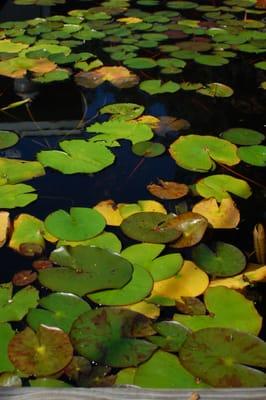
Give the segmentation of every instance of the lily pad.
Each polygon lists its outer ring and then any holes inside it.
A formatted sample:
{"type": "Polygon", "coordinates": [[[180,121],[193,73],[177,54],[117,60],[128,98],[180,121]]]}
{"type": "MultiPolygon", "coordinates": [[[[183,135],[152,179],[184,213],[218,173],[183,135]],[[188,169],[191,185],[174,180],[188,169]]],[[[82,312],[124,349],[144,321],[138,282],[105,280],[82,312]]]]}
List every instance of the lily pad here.
{"type": "Polygon", "coordinates": [[[22,270],[18,272],[12,277],[12,283],[16,286],[26,286],[29,284],[33,283],[37,278],[37,273],[31,270],[22,270]]]}
{"type": "Polygon", "coordinates": [[[24,184],[18,184],[14,185],[0,185],[0,208],[7,208],[7,209],[19,207],[24,207],[37,199],[37,194],[32,192],[36,191],[32,186],[24,184]]]}
{"type": "Polygon", "coordinates": [[[22,320],[24,316],[28,313],[29,309],[37,307],[39,296],[38,290],[31,286],[28,286],[20,290],[12,297],[13,287],[12,283],[6,283],[0,285],[0,322],[18,321],[22,320]]]}
{"type": "Polygon", "coordinates": [[[235,275],[241,272],[245,268],[246,264],[246,260],[244,254],[236,247],[230,244],[222,242],[217,242],[213,250],[204,244],[200,244],[192,250],[192,257],[195,263],[207,273],[213,276],[222,277],[226,277],[235,275]]]}
{"type": "Polygon", "coordinates": [[[170,147],[170,153],[178,165],[186,169],[194,171],[205,172],[215,169],[215,161],[231,166],[238,164],[240,160],[237,154],[237,147],[229,142],[228,141],[211,136],[189,135],[187,136],[182,136],[175,141],[170,147]]]}
{"type": "Polygon", "coordinates": [[[254,145],[252,146],[244,146],[239,148],[238,150],[238,154],[241,160],[251,165],[257,166],[260,167],[265,167],[266,165],[266,146],[260,145],[254,145]]]}
{"type": "Polygon", "coordinates": [[[71,361],[73,354],[72,346],[68,335],[58,328],[53,328],[41,325],[36,333],[28,327],[14,336],[10,342],[8,354],[11,361],[18,370],[27,375],[42,376],[52,375],[63,369],[71,361]]]}
{"type": "Polygon", "coordinates": [[[165,151],[165,146],[160,143],[145,141],[143,142],[139,142],[133,145],[132,148],[133,153],[139,156],[147,157],[149,158],[156,157],[162,155],[165,151]]]}
{"type": "Polygon", "coordinates": [[[180,86],[177,82],[169,81],[164,83],[163,84],[161,80],[148,80],[141,82],[140,86],[139,84],[140,89],[152,95],[156,94],[167,93],[173,93],[177,92],[180,88],[180,86]]]}
{"type": "Polygon", "coordinates": [[[135,339],[139,336],[144,336],[153,332],[150,324],[150,320],[142,315],[129,310],[116,308],[103,308],[92,310],[81,315],[74,323],[71,332],[71,339],[74,347],[77,352],[88,359],[106,364],[113,367],[123,367],[136,366],[150,357],[155,350],[156,346],[142,339],[135,339]]]}
{"type": "Polygon", "coordinates": [[[0,211],[0,248],[4,246],[6,242],[7,241],[11,226],[10,217],[10,213],[6,211],[0,211]]]}
{"type": "MultiPolygon", "coordinates": [[[[14,371],[14,367],[10,360],[9,361],[8,352],[8,346],[10,341],[13,337],[15,334],[9,323],[0,323],[0,349],[1,353],[0,364],[0,373],[6,372],[10,372],[14,371]]],[[[0,386],[2,386],[1,383],[0,381],[0,386]]]]}
{"type": "Polygon", "coordinates": [[[0,131],[0,148],[1,150],[4,149],[14,146],[19,140],[19,136],[14,132],[8,131],[0,131]]]}
{"type": "Polygon", "coordinates": [[[140,116],[144,111],[144,107],[134,103],[113,103],[115,104],[110,104],[101,108],[100,111],[101,114],[106,114],[104,113],[110,114],[115,118],[120,118],[124,120],[131,120],[136,118],[140,116]]]}
{"type": "Polygon", "coordinates": [[[66,141],[62,141],[59,145],[63,151],[55,150],[48,150],[39,152],[37,155],[38,160],[46,167],[54,168],[65,174],[84,173],[95,173],[113,164],[115,157],[112,152],[100,143],[94,143],[83,140],[70,140],[66,141]]]}
{"type": "Polygon", "coordinates": [[[60,239],[66,240],[75,241],[85,240],[96,236],[102,232],[105,226],[105,221],[101,214],[95,210],[88,208],[83,208],[75,207],[70,209],[70,214],[63,210],[58,210],[50,214],[45,220],[45,227],[49,233],[56,237],[60,239]]]}
{"type": "Polygon", "coordinates": [[[108,250],[112,252],[120,253],[122,246],[121,242],[115,234],[110,232],[105,232],[105,231],[99,235],[87,240],[83,241],[70,241],[62,240],[58,241],[57,246],[57,247],[66,246],[76,247],[77,246],[95,246],[108,250]]]}
{"type": "Polygon", "coordinates": [[[171,242],[178,238],[182,233],[178,231],[174,228],[167,226],[168,216],[164,214],[155,212],[141,212],[132,215],[127,218],[123,221],[121,225],[121,229],[125,235],[135,240],[144,242],[157,243],[166,243],[171,242]]]}
{"type": "Polygon", "coordinates": [[[8,184],[15,184],[41,176],[45,175],[45,170],[39,162],[32,161],[34,162],[28,161],[16,160],[5,158],[0,158],[0,177],[3,183],[8,184]]]}
{"type": "Polygon", "coordinates": [[[108,81],[116,87],[121,88],[129,88],[135,86],[140,82],[138,76],[133,73],[126,68],[122,66],[103,66],[105,67],[98,68],[92,71],[86,72],[80,72],[75,75],[75,80],[78,85],[88,88],[94,88],[106,81],[108,81]]]}
{"type": "Polygon", "coordinates": [[[252,129],[242,128],[231,128],[221,133],[220,135],[222,138],[227,140],[235,144],[240,145],[257,145],[261,143],[264,140],[265,136],[261,133],[257,131],[252,129]]]}
{"type": "Polygon", "coordinates": [[[200,64],[211,66],[222,66],[229,63],[229,60],[220,56],[216,55],[197,55],[194,59],[194,61],[200,64]]]}
{"type": "Polygon", "coordinates": [[[160,198],[161,199],[172,200],[181,198],[187,195],[188,191],[189,190],[187,185],[175,182],[174,182],[159,180],[159,184],[151,184],[147,185],[147,188],[149,192],[155,196],[160,198]]]}
{"type": "Polygon", "coordinates": [[[61,247],[52,252],[50,258],[53,262],[60,265],[60,267],[44,269],[39,271],[39,280],[42,285],[54,291],[72,293],[81,296],[98,290],[119,288],[125,285],[132,277],[132,267],[129,262],[115,253],[93,246],[79,246],[67,248],[61,247]]]}
{"type": "Polygon", "coordinates": [[[210,328],[198,331],[189,336],[180,351],[180,359],[185,368],[194,375],[204,380],[212,386],[217,387],[263,387],[265,384],[265,374],[261,371],[255,369],[250,367],[266,368],[266,344],[261,339],[246,333],[227,328],[210,328]]]}
{"type": "Polygon", "coordinates": [[[175,314],[174,320],[193,330],[198,330],[204,328],[215,327],[236,329],[245,332],[257,335],[260,331],[262,322],[262,318],[258,313],[252,301],[246,299],[243,295],[236,291],[222,286],[208,288],[204,294],[204,301],[209,314],[210,315],[198,315],[192,316],[179,314],[175,314]]]}
{"type": "Polygon", "coordinates": [[[197,93],[211,97],[230,97],[232,96],[234,92],[232,88],[230,86],[220,83],[211,83],[196,90],[197,93]]]}
{"type": "Polygon", "coordinates": [[[246,199],[250,197],[252,193],[250,187],[246,181],[227,175],[222,174],[218,175],[213,175],[202,179],[196,183],[196,190],[202,197],[207,198],[213,197],[219,202],[226,198],[229,198],[230,196],[229,192],[239,197],[246,199]]]}
{"type": "Polygon", "coordinates": [[[129,58],[124,61],[124,64],[129,67],[135,69],[148,69],[156,67],[157,65],[156,60],[155,62],[152,58],[142,57],[135,57],[133,58],[129,58]]]}
{"type": "Polygon", "coordinates": [[[186,328],[182,325],[175,321],[163,321],[156,323],[152,326],[159,335],[149,337],[149,341],[150,341],[158,346],[162,349],[169,352],[178,352],[185,341],[188,335],[190,334],[190,330],[186,328]]]}
{"type": "Polygon", "coordinates": [[[69,293],[54,293],[42,298],[38,304],[43,308],[39,308],[30,310],[27,316],[27,322],[32,329],[37,330],[41,324],[48,326],[56,327],[61,329],[68,334],[74,321],[83,313],[90,310],[89,304],[77,296],[69,293]]]}

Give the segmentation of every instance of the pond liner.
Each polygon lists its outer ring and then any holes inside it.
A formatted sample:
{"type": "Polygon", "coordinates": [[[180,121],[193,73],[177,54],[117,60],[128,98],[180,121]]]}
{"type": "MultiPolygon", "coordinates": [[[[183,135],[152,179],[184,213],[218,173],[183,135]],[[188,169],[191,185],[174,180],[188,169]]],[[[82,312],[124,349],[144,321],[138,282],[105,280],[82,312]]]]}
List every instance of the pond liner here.
{"type": "Polygon", "coordinates": [[[266,388],[243,388],[221,389],[205,389],[196,391],[188,389],[184,390],[145,390],[134,387],[100,388],[93,388],[89,389],[81,388],[57,389],[35,388],[4,388],[0,389],[0,400],[86,400],[197,400],[222,400],[226,399],[231,400],[266,400],[266,388]]]}

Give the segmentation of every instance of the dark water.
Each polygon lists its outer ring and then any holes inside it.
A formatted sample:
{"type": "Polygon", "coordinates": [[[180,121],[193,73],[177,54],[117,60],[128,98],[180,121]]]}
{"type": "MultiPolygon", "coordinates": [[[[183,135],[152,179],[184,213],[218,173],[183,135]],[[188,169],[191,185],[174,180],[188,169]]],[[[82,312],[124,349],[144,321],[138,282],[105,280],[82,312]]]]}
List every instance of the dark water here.
{"type": "MultiPolygon", "coordinates": [[[[225,83],[235,89],[235,95],[231,98],[212,98],[181,91],[172,95],[152,96],[142,93],[138,88],[119,90],[106,83],[96,89],[84,89],[76,86],[72,80],[66,82],[39,86],[37,95],[30,107],[32,115],[28,113],[24,106],[12,111],[13,119],[0,112],[0,124],[8,122],[17,123],[18,132],[22,121],[48,121],[79,121],[85,112],[85,121],[94,121],[97,110],[106,104],[120,102],[133,102],[145,105],[145,113],[157,116],[169,115],[189,120],[191,127],[188,133],[217,135],[221,132],[232,127],[245,127],[265,132],[265,94],[258,88],[261,72],[252,67],[251,62],[252,56],[248,55],[240,56],[224,67],[210,68],[194,64],[184,70],[183,79],[191,81],[209,81],[225,83]],[[86,97],[85,105],[81,93],[86,97]]],[[[147,159],[138,167],[140,159],[131,152],[128,142],[123,141],[120,147],[112,149],[117,157],[114,165],[95,175],[65,175],[48,169],[45,176],[35,179],[32,183],[39,195],[37,201],[22,209],[15,209],[11,211],[13,218],[22,212],[31,214],[42,219],[54,210],[67,209],[73,206],[89,207],[105,199],[112,199],[118,202],[134,202],[140,199],[152,198],[146,189],[146,185],[159,179],[174,180],[190,184],[196,180],[199,176],[178,167],[167,153],[157,158],[147,159]]],[[[241,212],[241,222],[238,230],[215,231],[215,238],[234,244],[249,253],[253,250],[252,231],[255,224],[265,219],[265,192],[254,184],[252,199],[237,202],[241,212]]],[[[32,18],[64,13],[75,5],[75,8],[87,8],[87,2],[68,2],[67,6],[45,7],[25,7],[13,6],[11,1],[3,1],[0,6],[0,21],[32,18]]],[[[24,137],[17,146],[6,152],[0,152],[0,156],[17,157],[28,160],[34,160],[37,152],[50,147],[55,148],[62,136],[45,137],[41,131],[38,137],[24,137]]],[[[30,267],[31,260],[21,257],[6,247],[1,250],[1,281],[9,281],[16,271],[30,267]]],[[[0,107],[19,100],[14,90],[13,80],[0,77],[0,87],[5,96],[0,96],[0,107]]],[[[238,172],[261,183],[265,180],[261,168],[242,166],[233,168],[238,172]]],[[[266,298],[265,289],[261,283],[261,290],[251,289],[249,294],[256,297],[259,311],[266,316],[266,298]]],[[[166,137],[157,139],[167,146],[181,133],[175,132],[166,137]]],[[[107,59],[97,46],[93,51],[102,59],[107,59]]],[[[166,206],[174,212],[174,202],[167,202],[166,206]]],[[[216,173],[228,172],[218,167],[216,173]]],[[[117,232],[126,244],[126,239],[121,236],[121,232],[117,232]]],[[[155,70],[154,76],[159,76],[155,70]]],[[[206,240],[212,239],[211,235],[206,240]]]]}

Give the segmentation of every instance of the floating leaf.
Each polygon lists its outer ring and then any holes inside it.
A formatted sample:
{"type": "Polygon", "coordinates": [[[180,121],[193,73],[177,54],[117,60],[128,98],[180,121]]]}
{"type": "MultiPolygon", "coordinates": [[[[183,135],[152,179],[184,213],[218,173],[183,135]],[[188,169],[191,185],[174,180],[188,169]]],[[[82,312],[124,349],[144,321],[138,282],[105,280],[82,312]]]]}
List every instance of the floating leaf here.
{"type": "Polygon", "coordinates": [[[14,366],[23,373],[29,376],[45,376],[54,374],[63,369],[71,360],[73,355],[73,351],[71,343],[67,334],[60,329],[48,327],[41,325],[36,333],[28,327],[14,336],[9,344],[9,357],[14,366]]]}
{"type": "Polygon", "coordinates": [[[70,72],[66,69],[62,69],[58,68],[56,69],[48,72],[39,77],[36,77],[32,80],[35,82],[46,84],[52,82],[63,81],[69,78],[70,76],[70,72]]]}
{"type": "Polygon", "coordinates": [[[124,234],[133,239],[138,241],[154,243],[164,243],[171,242],[179,237],[182,234],[174,228],[167,226],[167,222],[169,218],[164,214],[156,212],[140,212],[130,216],[123,221],[121,225],[121,228],[124,234]]]}
{"type": "Polygon", "coordinates": [[[95,206],[94,209],[98,211],[105,219],[107,225],[118,226],[120,225],[123,219],[121,215],[118,207],[116,203],[112,200],[104,200],[106,201],[102,201],[95,206]]]}
{"type": "Polygon", "coordinates": [[[181,300],[183,301],[181,302],[176,302],[176,306],[177,310],[184,314],[191,315],[205,315],[206,313],[206,308],[204,304],[201,300],[196,297],[186,297],[182,296],[181,300]]]}
{"type": "Polygon", "coordinates": [[[180,88],[180,86],[177,82],[169,81],[164,83],[163,84],[161,80],[148,80],[141,82],[140,86],[139,84],[140,89],[152,95],[154,94],[169,93],[173,93],[177,92],[180,88]]]}
{"type": "Polygon", "coordinates": [[[64,370],[64,374],[72,381],[76,382],[79,386],[82,386],[83,381],[84,383],[88,381],[88,378],[92,370],[92,368],[91,364],[86,358],[79,356],[74,356],[71,361],[70,364],[68,364],[64,370]]]}
{"type": "Polygon", "coordinates": [[[0,52],[3,53],[19,53],[20,51],[29,47],[30,46],[24,43],[15,43],[9,39],[2,39],[4,40],[0,40],[0,52]]]}
{"type": "Polygon", "coordinates": [[[259,69],[266,70],[266,61],[262,61],[255,63],[254,66],[259,69]]]}
{"type": "Polygon", "coordinates": [[[20,214],[15,220],[12,235],[9,243],[9,247],[23,255],[30,256],[34,256],[34,250],[38,249],[37,250],[37,254],[41,254],[45,247],[45,242],[43,237],[44,225],[42,221],[33,216],[26,214],[20,214]]]}
{"type": "Polygon", "coordinates": [[[218,55],[203,55],[199,54],[201,55],[196,55],[196,58],[195,56],[194,61],[200,64],[211,66],[222,66],[229,63],[229,60],[218,55]]]}
{"type": "Polygon", "coordinates": [[[224,277],[231,276],[235,275],[239,273],[245,268],[246,264],[246,260],[244,254],[236,247],[230,244],[222,242],[216,242],[214,250],[211,249],[204,244],[200,244],[192,250],[192,257],[195,263],[202,269],[209,274],[213,276],[224,277]]]}
{"type": "Polygon", "coordinates": [[[67,248],[61,247],[52,252],[50,258],[55,263],[61,265],[61,267],[44,269],[39,271],[39,280],[43,286],[47,287],[54,291],[62,291],[75,294],[82,296],[88,293],[104,289],[119,288],[125,285],[130,279],[132,275],[132,267],[129,262],[115,253],[93,246],[79,246],[67,248]]]}
{"type": "Polygon", "coordinates": [[[124,62],[124,64],[128,67],[135,69],[148,69],[156,67],[157,65],[156,60],[155,62],[152,58],[142,57],[134,57],[132,58],[127,58],[124,62]]]}
{"type": "Polygon", "coordinates": [[[165,146],[160,143],[146,141],[142,142],[139,142],[133,145],[132,148],[132,152],[137,155],[140,156],[151,158],[152,157],[156,157],[163,154],[165,151],[165,146]]]}
{"type": "Polygon", "coordinates": [[[113,164],[115,157],[112,152],[100,143],[94,143],[83,140],[69,140],[67,141],[62,141],[59,145],[63,151],[53,150],[42,151],[37,154],[38,160],[46,167],[54,168],[65,174],[84,173],[95,173],[113,164]]]}
{"type": "Polygon", "coordinates": [[[153,283],[154,285],[153,290],[151,295],[151,299],[158,297],[164,297],[162,298],[172,299],[176,301],[182,301],[182,296],[189,297],[195,297],[201,294],[205,291],[208,286],[209,280],[207,274],[196,266],[193,262],[189,261],[185,261],[181,269],[176,276],[172,277],[172,278],[153,283]]]}
{"type": "Polygon", "coordinates": [[[170,153],[178,165],[186,169],[194,171],[205,172],[215,169],[215,161],[231,166],[239,163],[239,159],[237,155],[237,147],[229,142],[228,141],[211,136],[190,135],[186,136],[182,136],[170,145],[170,153]]]}
{"type": "Polygon", "coordinates": [[[4,158],[0,158],[0,176],[4,181],[4,183],[9,184],[14,184],[22,182],[37,177],[45,175],[45,171],[40,163],[36,162],[16,160],[4,158]]]}
{"type": "Polygon", "coordinates": [[[198,315],[192,316],[179,314],[175,314],[174,319],[175,321],[179,322],[188,328],[194,330],[211,327],[230,328],[257,335],[260,331],[261,327],[262,319],[258,313],[252,301],[248,300],[241,294],[236,291],[222,286],[208,288],[204,294],[204,301],[209,314],[210,315],[198,315]]]}
{"type": "Polygon", "coordinates": [[[157,135],[162,136],[169,132],[175,131],[179,131],[185,129],[189,129],[190,125],[188,121],[184,119],[176,119],[175,117],[167,116],[160,116],[159,121],[154,128],[154,132],[155,131],[157,135]]]}
{"type": "Polygon", "coordinates": [[[196,184],[196,189],[199,194],[203,197],[207,198],[214,197],[220,203],[223,199],[230,198],[230,194],[228,192],[245,199],[249,198],[252,194],[251,189],[247,182],[241,179],[238,179],[234,177],[227,175],[219,174],[221,175],[215,175],[209,176],[200,180],[196,184]]]}
{"type": "Polygon", "coordinates": [[[126,68],[122,66],[106,66],[94,70],[89,72],[80,72],[75,75],[75,80],[78,85],[88,88],[95,88],[101,84],[105,81],[109,81],[111,83],[116,87],[121,88],[129,88],[135,86],[140,82],[138,76],[133,73],[126,68]]]}
{"type": "Polygon", "coordinates": [[[235,144],[240,145],[257,145],[261,143],[264,139],[265,138],[263,134],[255,130],[244,128],[231,128],[221,133],[220,135],[222,138],[227,140],[235,144]]]}
{"type": "Polygon", "coordinates": [[[227,229],[236,228],[239,223],[240,219],[240,213],[231,197],[222,199],[220,206],[217,203],[216,199],[211,197],[212,198],[204,199],[202,200],[193,207],[193,212],[198,213],[204,216],[208,221],[212,228],[219,229],[227,229]]]}
{"type": "MultiPolygon", "coordinates": [[[[13,146],[19,141],[19,137],[15,132],[7,131],[0,131],[0,149],[3,149],[8,148],[13,146]]],[[[2,110],[4,110],[3,108],[2,110]]]]}
{"type": "Polygon", "coordinates": [[[186,212],[169,219],[166,223],[167,229],[175,229],[179,232],[181,232],[181,234],[177,241],[173,243],[171,243],[171,247],[178,248],[190,247],[198,243],[202,238],[208,226],[208,222],[206,218],[199,214],[192,212],[186,212]]]}
{"type": "Polygon", "coordinates": [[[49,233],[56,237],[60,239],[66,240],[70,240],[76,241],[85,240],[96,236],[102,232],[105,226],[105,221],[101,214],[95,210],[88,208],[72,207],[69,214],[63,210],[58,210],[50,214],[45,220],[45,227],[49,233]]]}
{"type": "Polygon", "coordinates": [[[153,133],[151,129],[148,125],[134,121],[115,120],[111,120],[103,123],[96,123],[88,127],[87,131],[91,133],[99,133],[99,135],[93,137],[89,141],[106,141],[108,145],[117,144],[116,141],[121,139],[130,140],[134,144],[148,140],[153,137],[153,133]]]}
{"type": "Polygon", "coordinates": [[[173,352],[178,352],[186,339],[190,332],[189,330],[177,322],[175,321],[160,321],[152,326],[159,335],[150,337],[149,340],[150,341],[166,351],[173,352]]]}
{"type": "Polygon", "coordinates": [[[230,97],[232,96],[234,92],[232,88],[227,85],[220,83],[211,83],[196,90],[200,94],[212,97],[230,97]]]}
{"type": "Polygon", "coordinates": [[[62,240],[58,241],[57,246],[57,247],[66,246],[76,247],[77,246],[95,246],[108,250],[112,252],[120,253],[122,246],[121,242],[115,234],[110,232],[105,232],[105,231],[99,235],[87,240],[83,241],[70,241],[62,240]]]}
{"type": "Polygon", "coordinates": [[[160,315],[160,307],[154,304],[149,303],[145,301],[141,301],[139,302],[134,304],[123,306],[121,307],[136,312],[142,314],[147,317],[153,319],[157,319],[160,315]]]}
{"type": "Polygon", "coordinates": [[[90,305],[77,296],[69,293],[53,293],[42,298],[38,304],[43,308],[39,308],[30,310],[27,316],[27,322],[32,329],[37,330],[40,325],[44,325],[52,327],[56,327],[61,329],[68,334],[74,321],[83,313],[90,310],[90,305]]]}
{"type": "Polygon", "coordinates": [[[9,212],[4,211],[0,211],[0,248],[4,246],[7,240],[7,237],[9,233],[10,227],[10,216],[9,212]]]}
{"type": "Polygon", "coordinates": [[[36,307],[38,302],[39,297],[37,289],[31,286],[27,286],[19,291],[12,297],[13,287],[12,283],[6,283],[0,285],[0,322],[16,321],[20,321],[28,312],[30,308],[36,307]]]}
{"type": "Polygon", "coordinates": [[[189,336],[180,351],[180,359],[185,368],[194,375],[204,380],[214,387],[263,387],[265,383],[265,375],[262,371],[256,370],[250,367],[258,367],[265,368],[266,364],[266,344],[260,339],[249,334],[231,329],[219,328],[211,328],[198,331],[189,336]]]}
{"type": "Polygon", "coordinates": [[[189,190],[187,185],[175,182],[174,182],[159,180],[159,184],[151,184],[147,185],[147,188],[150,193],[159,198],[168,200],[177,199],[181,198],[187,195],[188,191],[189,190]]]}
{"type": "MultiPolygon", "coordinates": [[[[0,349],[1,353],[0,364],[0,373],[6,372],[10,372],[14,371],[14,367],[9,359],[8,354],[8,346],[10,341],[13,337],[15,333],[11,327],[10,324],[6,323],[0,323],[0,349]]],[[[2,386],[1,381],[0,382],[0,387],[2,386]]],[[[1,374],[0,379],[1,379],[2,375],[1,374]]]]}
{"type": "Polygon", "coordinates": [[[239,148],[238,150],[238,154],[241,160],[251,165],[257,166],[260,167],[265,167],[266,165],[266,146],[260,145],[254,145],[252,146],[244,146],[239,148]]]}
{"type": "Polygon", "coordinates": [[[16,286],[26,286],[29,284],[33,283],[37,278],[37,273],[32,271],[33,270],[23,270],[18,272],[13,276],[12,281],[12,283],[16,286]]]}
{"type": "Polygon", "coordinates": [[[131,120],[136,118],[140,116],[144,111],[144,107],[134,103],[113,103],[115,104],[110,104],[101,108],[100,111],[101,114],[111,114],[113,118],[120,118],[124,120],[131,120]]]}
{"type": "Polygon", "coordinates": [[[149,332],[151,331],[150,321],[143,315],[128,310],[115,308],[103,308],[92,310],[81,315],[74,323],[71,332],[71,340],[76,351],[81,355],[89,359],[115,367],[122,367],[135,366],[149,358],[156,348],[156,346],[144,340],[134,338],[140,336],[145,336],[144,331],[149,332]]]}

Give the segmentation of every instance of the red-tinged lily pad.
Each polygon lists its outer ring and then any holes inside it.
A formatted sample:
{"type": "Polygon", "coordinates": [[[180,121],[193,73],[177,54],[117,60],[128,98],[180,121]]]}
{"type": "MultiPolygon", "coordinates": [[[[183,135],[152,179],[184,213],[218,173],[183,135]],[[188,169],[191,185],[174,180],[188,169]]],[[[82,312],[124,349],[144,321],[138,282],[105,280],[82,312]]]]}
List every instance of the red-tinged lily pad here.
{"type": "Polygon", "coordinates": [[[96,236],[102,232],[105,226],[105,220],[100,213],[95,210],[88,208],[71,208],[69,214],[63,210],[58,210],[50,214],[45,220],[45,227],[49,233],[56,237],[60,239],[66,240],[75,241],[85,240],[96,236]]]}
{"type": "Polygon", "coordinates": [[[233,144],[225,140],[217,138],[213,136],[187,135],[189,136],[182,136],[175,141],[170,147],[170,153],[178,165],[189,170],[201,172],[206,172],[215,169],[215,161],[231,166],[239,163],[240,159],[237,155],[237,147],[233,144]]]}
{"type": "Polygon", "coordinates": [[[217,242],[213,251],[209,247],[202,243],[195,247],[192,252],[192,256],[195,263],[202,269],[209,274],[216,277],[225,277],[232,276],[238,274],[245,268],[246,264],[246,260],[244,254],[236,247],[230,244],[222,242],[217,242]]]}
{"type": "Polygon", "coordinates": [[[81,296],[98,290],[120,288],[126,284],[131,279],[132,273],[132,268],[131,263],[117,254],[94,246],[77,246],[75,247],[61,247],[52,252],[50,259],[61,267],[44,269],[39,271],[39,280],[42,285],[54,291],[72,293],[81,296]]]}
{"type": "Polygon", "coordinates": [[[156,346],[142,339],[136,338],[151,334],[154,332],[151,326],[151,321],[143,315],[129,310],[116,308],[103,308],[92,310],[81,315],[73,324],[70,336],[75,350],[81,355],[90,360],[96,361],[114,367],[123,367],[136,366],[149,358],[156,348],[156,346]]]}
{"type": "Polygon", "coordinates": [[[41,325],[36,333],[28,327],[13,337],[9,344],[8,354],[11,361],[18,370],[29,376],[46,376],[54,374],[66,367],[72,359],[73,353],[73,349],[68,335],[58,328],[47,327],[41,325]]]}
{"type": "Polygon", "coordinates": [[[179,322],[188,328],[194,330],[211,327],[218,327],[231,328],[257,335],[261,331],[262,318],[257,311],[252,301],[248,300],[245,296],[234,290],[223,286],[216,287],[209,287],[204,294],[204,301],[209,314],[205,315],[197,315],[191,316],[189,315],[175,314],[174,320],[179,322]]]}
{"type": "Polygon", "coordinates": [[[196,377],[201,378],[212,386],[217,387],[261,387],[265,386],[265,373],[250,367],[266,368],[266,343],[260,339],[249,334],[228,328],[206,328],[198,331],[189,336],[182,347],[179,354],[181,362],[186,369],[196,377]]]}
{"type": "Polygon", "coordinates": [[[179,248],[190,247],[198,243],[203,237],[208,226],[208,220],[201,215],[193,212],[187,212],[182,214],[181,214],[169,219],[165,225],[170,229],[176,229],[176,231],[181,232],[181,236],[177,239],[178,240],[170,245],[175,248],[179,248]]]}
{"type": "Polygon", "coordinates": [[[106,66],[94,70],[89,72],[81,72],[75,75],[75,80],[78,85],[88,88],[94,88],[106,81],[108,81],[116,87],[121,88],[130,88],[137,85],[139,82],[139,77],[130,71],[126,67],[120,66],[106,66]]]}
{"type": "Polygon", "coordinates": [[[39,259],[41,260],[36,260],[32,263],[32,267],[36,270],[38,271],[43,269],[52,268],[53,266],[53,265],[52,261],[43,259],[39,259]]]}
{"type": "Polygon", "coordinates": [[[128,218],[124,219],[121,225],[121,229],[125,235],[137,241],[152,243],[166,243],[171,242],[178,238],[182,233],[176,229],[169,226],[168,223],[169,217],[165,214],[154,212],[141,212],[129,216],[128,218]]]}
{"type": "Polygon", "coordinates": [[[30,310],[27,316],[27,321],[30,327],[36,331],[40,325],[43,325],[60,328],[67,333],[70,331],[72,324],[77,317],[86,311],[91,310],[89,304],[79,297],[69,293],[53,293],[43,298],[39,301],[39,305],[43,308],[38,308],[30,310]]]}
{"type": "Polygon", "coordinates": [[[15,286],[26,286],[29,284],[33,283],[37,278],[37,273],[32,271],[33,270],[23,270],[18,272],[13,276],[12,281],[15,286]]]}
{"type": "Polygon", "coordinates": [[[189,189],[187,185],[175,182],[174,182],[159,180],[159,184],[151,184],[147,185],[147,188],[150,193],[159,198],[162,199],[170,200],[177,199],[181,198],[187,195],[189,189]]]}

